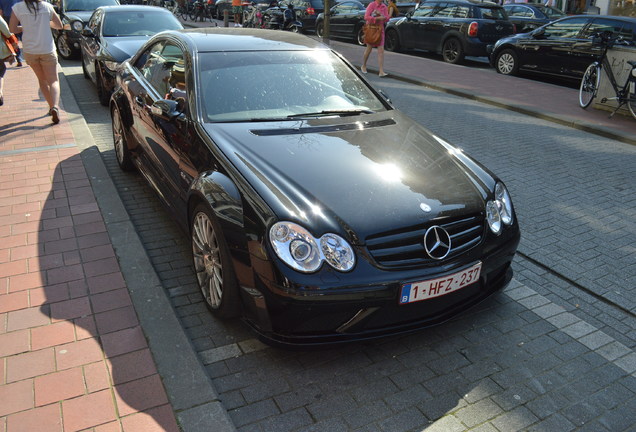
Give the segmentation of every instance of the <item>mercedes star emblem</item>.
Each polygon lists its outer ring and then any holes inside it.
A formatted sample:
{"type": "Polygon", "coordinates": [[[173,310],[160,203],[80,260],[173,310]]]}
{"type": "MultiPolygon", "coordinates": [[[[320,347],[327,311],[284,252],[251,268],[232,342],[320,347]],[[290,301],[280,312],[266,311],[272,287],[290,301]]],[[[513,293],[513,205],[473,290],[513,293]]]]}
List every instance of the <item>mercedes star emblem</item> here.
{"type": "Polygon", "coordinates": [[[451,238],[447,231],[443,228],[437,225],[429,228],[424,235],[424,244],[427,254],[433,259],[440,260],[446,257],[450,253],[451,247],[451,238]]]}

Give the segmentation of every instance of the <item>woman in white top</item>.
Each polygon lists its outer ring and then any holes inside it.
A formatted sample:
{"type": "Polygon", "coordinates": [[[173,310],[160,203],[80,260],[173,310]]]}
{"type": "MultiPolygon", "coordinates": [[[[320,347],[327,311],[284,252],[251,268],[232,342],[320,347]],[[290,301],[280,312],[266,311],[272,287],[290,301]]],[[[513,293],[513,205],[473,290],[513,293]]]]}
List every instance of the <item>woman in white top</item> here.
{"type": "Polygon", "coordinates": [[[62,23],[52,5],[43,0],[26,0],[14,4],[9,26],[13,33],[22,33],[22,47],[25,60],[31,67],[38,79],[41,92],[49,105],[49,110],[53,123],[59,123],[59,105],[60,91],[57,68],[57,56],[51,28],[62,29],[62,23]]]}
{"type": "MultiPolygon", "coordinates": [[[[0,41],[0,106],[4,104],[3,96],[3,92],[4,76],[6,72],[6,68],[5,61],[9,61],[13,60],[12,53],[6,45],[0,41]]],[[[7,24],[0,15],[0,35],[8,38],[12,35],[7,24]]]]}

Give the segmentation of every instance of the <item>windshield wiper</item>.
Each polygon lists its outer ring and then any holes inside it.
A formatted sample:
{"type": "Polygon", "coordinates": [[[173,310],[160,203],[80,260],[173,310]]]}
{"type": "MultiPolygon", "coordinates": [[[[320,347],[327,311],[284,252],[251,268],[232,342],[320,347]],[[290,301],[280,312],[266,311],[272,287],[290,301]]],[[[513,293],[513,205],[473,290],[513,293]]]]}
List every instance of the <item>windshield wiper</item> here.
{"type": "Polygon", "coordinates": [[[368,109],[349,109],[347,110],[324,110],[317,112],[313,112],[297,114],[288,115],[287,118],[315,117],[328,116],[336,115],[345,116],[364,114],[371,114],[375,112],[368,109]]]}

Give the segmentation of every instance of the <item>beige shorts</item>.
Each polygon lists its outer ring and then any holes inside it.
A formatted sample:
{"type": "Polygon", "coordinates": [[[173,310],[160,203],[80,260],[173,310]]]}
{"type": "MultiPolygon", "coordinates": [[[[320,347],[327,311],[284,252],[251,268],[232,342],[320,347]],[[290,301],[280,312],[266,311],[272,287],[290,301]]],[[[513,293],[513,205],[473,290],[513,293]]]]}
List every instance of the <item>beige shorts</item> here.
{"type": "Polygon", "coordinates": [[[54,50],[53,52],[45,54],[34,54],[23,52],[24,60],[30,65],[38,64],[45,65],[53,65],[57,64],[57,54],[54,50]]]}

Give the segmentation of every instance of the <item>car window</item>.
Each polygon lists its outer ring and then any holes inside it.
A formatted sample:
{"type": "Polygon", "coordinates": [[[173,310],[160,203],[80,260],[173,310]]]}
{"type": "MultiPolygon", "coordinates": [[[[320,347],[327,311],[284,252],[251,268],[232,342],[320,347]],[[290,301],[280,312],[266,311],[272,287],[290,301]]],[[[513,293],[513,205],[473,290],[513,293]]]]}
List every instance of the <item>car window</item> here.
{"type": "Polygon", "coordinates": [[[315,9],[324,9],[324,4],[323,0],[310,0],[310,5],[315,9]]]}
{"type": "Polygon", "coordinates": [[[565,16],[565,13],[564,13],[560,10],[553,7],[545,6],[537,6],[540,11],[551,20],[554,20],[565,16]]]}
{"type": "Polygon", "coordinates": [[[361,9],[360,8],[359,3],[347,2],[346,2],[336,6],[336,13],[341,14],[356,12],[361,9]]]}
{"type": "Polygon", "coordinates": [[[503,20],[507,19],[503,8],[499,7],[486,7],[478,6],[476,9],[478,10],[482,18],[484,19],[503,20]]]}
{"type": "Polygon", "coordinates": [[[135,66],[148,82],[157,92],[163,98],[167,96],[176,83],[174,76],[173,69],[180,69],[182,77],[184,76],[183,59],[183,52],[177,47],[171,44],[164,44],[164,42],[160,42],[155,44],[140,56],[135,63],[135,66]]]}
{"type": "Polygon", "coordinates": [[[412,17],[426,17],[433,16],[437,6],[436,4],[430,4],[422,3],[413,13],[412,17]]]}
{"type": "Polygon", "coordinates": [[[339,58],[329,51],[308,51],[233,52],[199,53],[199,78],[202,88],[198,95],[198,102],[203,108],[204,118],[210,122],[284,119],[289,116],[321,112],[327,110],[365,110],[378,111],[385,110],[383,103],[376,97],[371,89],[339,58]]]}
{"type": "Polygon", "coordinates": [[[171,13],[167,13],[161,10],[155,11],[134,12],[120,11],[107,13],[104,18],[102,34],[107,37],[120,36],[144,36],[153,35],[163,30],[176,29],[181,29],[182,27],[177,18],[171,13]]]}
{"type": "Polygon", "coordinates": [[[449,4],[447,3],[445,4],[443,3],[438,5],[440,6],[434,11],[433,16],[438,17],[452,17],[455,10],[457,6],[453,4],[449,4]]]}
{"type": "Polygon", "coordinates": [[[562,20],[549,24],[544,27],[545,31],[544,35],[547,37],[558,38],[573,38],[577,37],[583,28],[589,21],[590,19],[586,17],[579,17],[575,18],[562,20]]]}
{"type": "Polygon", "coordinates": [[[596,18],[586,30],[583,35],[584,38],[590,38],[595,34],[607,31],[611,32],[616,37],[620,36],[627,41],[633,41],[633,32],[632,27],[629,23],[605,18],[596,18]]]}
{"type": "Polygon", "coordinates": [[[117,5],[119,4],[117,0],[69,0],[64,3],[64,11],[91,11],[96,9],[97,7],[102,6],[117,5]]]}
{"type": "Polygon", "coordinates": [[[94,34],[97,34],[98,28],[99,23],[103,14],[103,10],[96,10],[92,15],[87,25],[94,34]]]}
{"type": "Polygon", "coordinates": [[[514,7],[506,8],[506,10],[509,16],[518,17],[526,17],[528,18],[533,17],[534,13],[531,9],[525,6],[512,6],[514,7]]]}

